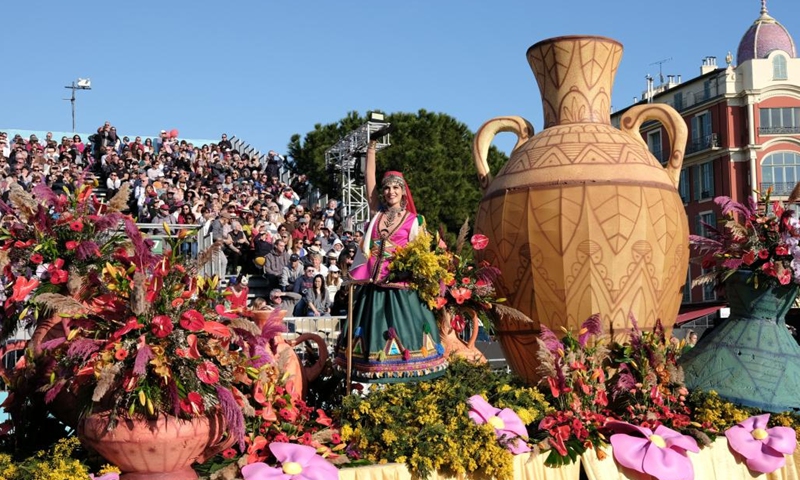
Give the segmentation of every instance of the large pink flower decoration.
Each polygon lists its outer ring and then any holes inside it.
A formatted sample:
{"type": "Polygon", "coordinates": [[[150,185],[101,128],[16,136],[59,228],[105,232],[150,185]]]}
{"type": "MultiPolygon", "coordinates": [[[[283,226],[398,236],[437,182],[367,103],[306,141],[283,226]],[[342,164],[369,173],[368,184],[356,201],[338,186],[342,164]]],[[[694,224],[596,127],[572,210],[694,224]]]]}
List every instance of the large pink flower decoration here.
{"type": "Polygon", "coordinates": [[[467,400],[470,406],[469,417],[478,424],[488,424],[494,427],[498,439],[504,439],[509,442],[507,448],[513,454],[520,454],[530,451],[530,448],[522,437],[527,438],[527,431],[524,424],[517,414],[512,410],[508,408],[502,409],[495,408],[479,395],[474,395],[467,400]]]}
{"type": "Polygon", "coordinates": [[[797,446],[796,432],[790,427],[777,427],[767,428],[770,415],[764,414],[751,417],[727,430],[725,434],[731,449],[746,459],[746,463],[749,469],[761,473],[771,473],[785,465],[785,454],[792,454],[797,446]]]}
{"type": "Polygon", "coordinates": [[[303,445],[284,443],[270,443],[269,448],[280,463],[281,467],[271,467],[261,462],[249,464],[242,468],[242,475],[245,480],[332,480],[340,478],[338,469],[332,464],[316,453],[316,448],[303,445]]]}
{"type": "Polygon", "coordinates": [[[651,429],[618,422],[610,422],[608,426],[616,431],[623,431],[627,433],[616,433],[610,437],[610,442],[613,448],[613,456],[620,465],[652,476],[660,480],[694,480],[694,473],[692,463],[686,454],[687,450],[697,453],[699,449],[695,440],[663,426],[658,426],[654,433],[651,429]]]}
{"type": "Polygon", "coordinates": [[[472,245],[474,250],[481,250],[487,247],[489,242],[488,237],[482,234],[476,234],[471,237],[470,241],[472,245]]]}

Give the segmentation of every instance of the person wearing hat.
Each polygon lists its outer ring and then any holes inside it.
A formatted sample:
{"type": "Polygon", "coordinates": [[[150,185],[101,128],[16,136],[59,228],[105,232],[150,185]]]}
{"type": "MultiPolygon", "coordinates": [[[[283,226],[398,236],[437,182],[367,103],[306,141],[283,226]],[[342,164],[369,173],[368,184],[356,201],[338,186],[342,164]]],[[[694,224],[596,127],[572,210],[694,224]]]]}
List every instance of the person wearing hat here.
{"type": "MultiPolygon", "coordinates": [[[[417,213],[408,183],[400,171],[387,171],[379,186],[376,181],[376,142],[370,142],[367,151],[365,169],[366,194],[372,215],[362,248],[367,263],[356,265],[349,272],[356,281],[370,281],[360,286],[353,299],[353,335],[343,331],[340,339],[353,338],[353,348],[363,353],[351,355],[353,381],[382,383],[393,382],[420,381],[438,377],[445,373],[448,362],[444,356],[436,320],[432,311],[415,290],[392,283],[390,267],[396,250],[405,246],[424,231],[424,219],[417,213]]],[[[336,349],[335,366],[343,368],[349,363],[345,353],[347,345],[341,340],[336,349]]]]}
{"type": "Polygon", "coordinates": [[[318,235],[317,239],[321,244],[321,248],[326,252],[332,249],[335,241],[339,239],[326,224],[322,224],[320,235],[318,235]]]}
{"type": "Polygon", "coordinates": [[[166,234],[166,231],[162,225],[165,224],[169,225],[177,223],[176,222],[170,211],[170,207],[166,202],[162,202],[158,208],[156,215],[152,218],[151,223],[153,223],[162,226],[153,230],[153,233],[162,235],[166,234]]]}
{"type": "MultiPolygon", "coordinates": [[[[342,279],[340,274],[340,270],[336,264],[331,264],[328,268],[328,273],[326,277],[326,287],[329,295],[329,299],[332,306],[335,299],[336,294],[341,287],[342,283],[342,279]]],[[[332,314],[336,314],[338,312],[332,312],[332,314]]]]}
{"type": "Polygon", "coordinates": [[[285,291],[292,289],[297,279],[303,275],[304,271],[304,265],[298,254],[292,253],[289,258],[289,263],[284,268],[281,274],[279,285],[282,290],[285,291]]]}

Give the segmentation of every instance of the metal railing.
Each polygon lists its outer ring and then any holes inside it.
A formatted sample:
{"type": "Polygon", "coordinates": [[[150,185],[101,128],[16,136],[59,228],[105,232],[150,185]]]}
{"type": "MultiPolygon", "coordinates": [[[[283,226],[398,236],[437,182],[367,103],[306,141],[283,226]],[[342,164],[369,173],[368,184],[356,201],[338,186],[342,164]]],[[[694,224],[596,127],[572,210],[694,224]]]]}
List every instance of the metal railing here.
{"type": "Polygon", "coordinates": [[[769,127],[759,127],[759,135],[795,135],[800,134],[800,126],[791,126],[787,127],[779,126],[773,126],[769,127]]]}
{"type": "Polygon", "coordinates": [[[790,194],[797,184],[797,182],[761,182],[760,185],[760,192],[766,192],[770,188],[772,188],[771,195],[776,196],[787,196],[790,194]]]}
{"type": "Polygon", "coordinates": [[[664,102],[674,108],[678,111],[681,112],[695,106],[714,99],[721,96],[720,90],[714,85],[709,88],[694,92],[677,93],[673,100],[664,102]]]}
{"type": "Polygon", "coordinates": [[[687,144],[686,155],[687,155],[699,152],[705,150],[719,148],[718,134],[713,133],[692,140],[687,144]]]}

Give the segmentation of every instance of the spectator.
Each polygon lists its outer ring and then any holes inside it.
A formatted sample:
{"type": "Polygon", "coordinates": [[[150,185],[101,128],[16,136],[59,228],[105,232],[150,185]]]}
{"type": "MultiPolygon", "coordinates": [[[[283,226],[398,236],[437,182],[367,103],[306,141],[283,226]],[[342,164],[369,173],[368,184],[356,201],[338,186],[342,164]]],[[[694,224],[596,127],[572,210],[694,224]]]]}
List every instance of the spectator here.
{"type": "Polygon", "coordinates": [[[313,283],[314,275],[317,273],[315,269],[312,265],[308,265],[304,267],[304,274],[297,278],[293,286],[292,291],[297,294],[304,295],[307,290],[312,287],[313,283]]]}
{"type": "Polygon", "coordinates": [[[225,227],[231,222],[231,215],[227,212],[222,212],[210,223],[210,229],[212,241],[216,243],[219,242],[221,249],[215,252],[213,260],[218,263],[221,272],[227,272],[227,266],[228,262],[227,257],[223,251],[226,246],[230,246],[233,242],[229,235],[226,234],[225,227]]]}
{"type": "Polygon", "coordinates": [[[330,303],[333,304],[336,294],[341,287],[342,283],[342,280],[340,275],[340,271],[337,265],[334,264],[328,267],[328,274],[326,277],[326,286],[328,293],[330,303]]]}
{"type": "Polygon", "coordinates": [[[249,252],[250,242],[245,233],[239,220],[231,219],[231,231],[227,234],[230,239],[230,243],[226,243],[225,252],[227,256],[228,262],[226,273],[233,274],[238,274],[244,265],[243,262],[248,256],[249,252]]]}
{"type": "Polygon", "coordinates": [[[308,228],[308,221],[305,217],[301,217],[298,221],[297,227],[291,234],[293,242],[299,242],[306,246],[313,244],[315,240],[313,231],[308,228]]]}
{"type": "Polygon", "coordinates": [[[295,192],[299,199],[305,198],[309,187],[307,180],[307,176],[304,174],[299,174],[291,183],[291,189],[295,192]]]}
{"type": "Polygon", "coordinates": [[[272,178],[277,179],[280,175],[280,170],[283,164],[283,157],[279,155],[271,149],[268,153],[267,162],[265,172],[268,178],[272,178]]]}
{"type": "Polygon", "coordinates": [[[220,142],[218,144],[219,147],[222,151],[231,150],[233,149],[232,143],[229,141],[226,133],[222,133],[220,142]]]}
{"type": "Polygon", "coordinates": [[[287,291],[293,287],[298,278],[302,276],[304,272],[304,267],[300,259],[299,255],[292,253],[289,258],[289,263],[284,268],[281,274],[279,285],[283,291],[287,291]]]}
{"type": "Polygon", "coordinates": [[[311,288],[307,288],[304,298],[307,309],[306,316],[329,316],[331,303],[329,299],[328,292],[325,286],[325,279],[323,275],[318,274],[313,277],[313,282],[311,288]]]}
{"type": "Polygon", "coordinates": [[[118,177],[117,173],[112,171],[109,175],[106,181],[106,198],[112,198],[118,192],[121,186],[122,182],[118,177]]]}
{"type": "Polygon", "coordinates": [[[286,243],[282,238],[275,241],[273,250],[266,257],[264,267],[265,276],[267,280],[269,288],[278,288],[280,285],[281,276],[285,267],[290,264],[290,254],[286,250],[286,243]]]}
{"type": "Polygon", "coordinates": [[[341,221],[341,216],[338,207],[338,202],[334,199],[330,199],[327,204],[327,208],[322,212],[322,216],[324,227],[326,227],[333,232],[337,231],[340,225],[341,221]]]}

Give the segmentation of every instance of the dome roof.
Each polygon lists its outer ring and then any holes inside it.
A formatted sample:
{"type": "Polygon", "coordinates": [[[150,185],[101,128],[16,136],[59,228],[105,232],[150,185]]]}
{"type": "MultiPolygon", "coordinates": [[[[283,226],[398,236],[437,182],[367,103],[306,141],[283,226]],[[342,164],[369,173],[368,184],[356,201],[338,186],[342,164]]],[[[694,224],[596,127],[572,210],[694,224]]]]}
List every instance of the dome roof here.
{"type": "Polygon", "coordinates": [[[796,57],[795,43],[786,28],[768,14],[766,6],[766,0],[762,0],[761,16],[750,27],[741,39],[737,53],[737,65],[749,60],[766,58],[772,51],[780,50],[786,53],[791,57],[796,57]]]}

